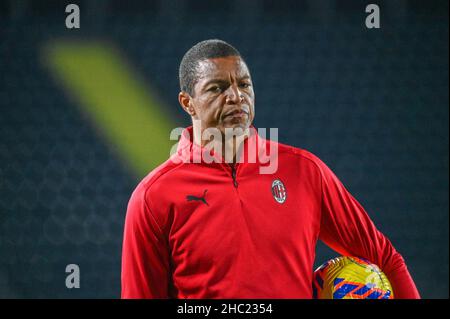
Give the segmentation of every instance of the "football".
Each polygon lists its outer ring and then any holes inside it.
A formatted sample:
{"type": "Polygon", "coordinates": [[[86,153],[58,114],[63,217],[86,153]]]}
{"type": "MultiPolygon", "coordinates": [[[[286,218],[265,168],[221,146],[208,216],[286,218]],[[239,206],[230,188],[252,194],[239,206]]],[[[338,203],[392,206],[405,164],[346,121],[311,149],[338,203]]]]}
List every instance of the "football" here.
{"type": "Polygon", "coordinates": [[[393,299],[394,295],[391,285],[388,279],[378,266],[362,258],[341,256],[330,260],[326,262],[316,269],[313,280],[313,298],[318,299],[393,299]]]}

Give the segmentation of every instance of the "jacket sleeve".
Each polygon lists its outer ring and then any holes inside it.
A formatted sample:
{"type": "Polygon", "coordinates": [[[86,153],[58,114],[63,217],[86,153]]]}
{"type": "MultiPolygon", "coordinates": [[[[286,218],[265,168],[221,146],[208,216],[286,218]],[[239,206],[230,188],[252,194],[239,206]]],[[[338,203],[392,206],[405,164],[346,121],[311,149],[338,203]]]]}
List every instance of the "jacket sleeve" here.
{"type": "Polygon", "coordinates": [[[122,253],[122,268],[121,279],[122,285],[121,298],[154,298],[163,299],[168,298],[169,268],[169,261],[167,244],[162,232],[147,204],[145,198],[145,192],[143,188],[138,186],[132,195],[128,205],[125,223],[122,253]]]}
{"type": "Polygon", "coordinates": [[[319,238],[331,248],[340,254],[346,256],[351,256],[362,257],[378,265],[388,278],[392,285],[394,293],[394,297],[400,299],[412,299],[421,298],[413,280],[410,275],[404,260],[402,256],[397,252],[391,243],[376,227],[364,209],[356,200],[345,188],[332,171],[321,161],[317,159],[321,175],[322,183],[322,207],[321,226],[319,238]]]}

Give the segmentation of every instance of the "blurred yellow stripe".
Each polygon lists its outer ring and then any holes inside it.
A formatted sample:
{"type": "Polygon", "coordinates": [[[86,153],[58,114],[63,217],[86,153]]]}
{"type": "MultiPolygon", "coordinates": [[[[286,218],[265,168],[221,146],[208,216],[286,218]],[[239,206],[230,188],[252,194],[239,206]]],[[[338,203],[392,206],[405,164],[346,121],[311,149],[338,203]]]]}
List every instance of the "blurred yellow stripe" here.
{"type": "Polygon", "coordinates": [[[116,146],[122,159],[126,161],[138,178],[142,177],[155,167],[167,159],[173,142],[169,141],[169,134],[174,125],[162,111],[162,104],[157,101],[151,91],[137,75],[115,49],[104,44],[87,42],[55,42],[45,47],[45,60],[56,75],[63,83],[67,90],[75,95],[84,111],[88,114],[110,143],[116,146]]]}

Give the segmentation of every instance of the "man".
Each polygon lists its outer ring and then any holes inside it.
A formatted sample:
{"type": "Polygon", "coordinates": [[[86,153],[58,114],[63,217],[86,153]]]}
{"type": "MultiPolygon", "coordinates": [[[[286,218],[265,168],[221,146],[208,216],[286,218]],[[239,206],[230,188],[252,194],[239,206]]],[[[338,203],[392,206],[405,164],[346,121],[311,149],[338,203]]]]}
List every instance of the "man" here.
{"type": "Polygon", "coordinates": [[[192,118],[193,125],[185,130],[178,145],[177,153],[147,176],[137,187],[131,197],[127,213],[124,236],[122,270],[122,298],[311,298],[316,241],[320,239],[340,254],[363,257],[378,265],[390,279],[396,298],[420,298],[403,259],[386,237],[378,231],[360,204],[353,198],[327,166],[319,159],[307,151],[260,138],[251,125],[255,115],[253,85],[248,67],[237,50],[225,42],[218,40],[207,40],[197,44],[186,53],[181,62],[179,103],[192,118]],[[277,151],[273,159],[277,168],[268,173],[261,173],[264,165],[261,155],[274,146],[277,151]],[[249,145],[256,145],[256,161],[249,161],[255,154],[255,148],[249,145]],[[239,132],[230,137],[228,130],[239,132]]]}

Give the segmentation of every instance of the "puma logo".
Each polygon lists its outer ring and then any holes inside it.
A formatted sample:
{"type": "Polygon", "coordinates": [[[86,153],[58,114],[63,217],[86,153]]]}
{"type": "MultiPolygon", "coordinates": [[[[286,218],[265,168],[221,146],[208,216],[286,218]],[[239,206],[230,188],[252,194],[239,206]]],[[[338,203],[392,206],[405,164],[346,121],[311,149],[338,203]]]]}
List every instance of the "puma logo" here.
{"type": "Polygon", "coordinates": [[[193,195],[187,195],[186,197],[187,201],[200,201],[207,205],[208,206],[209,206],[205,198],[207,190],[205,190],[202,197],[198,197],[193,195]]]}

